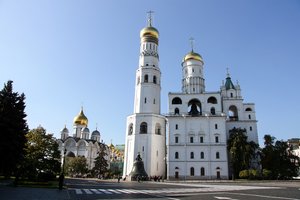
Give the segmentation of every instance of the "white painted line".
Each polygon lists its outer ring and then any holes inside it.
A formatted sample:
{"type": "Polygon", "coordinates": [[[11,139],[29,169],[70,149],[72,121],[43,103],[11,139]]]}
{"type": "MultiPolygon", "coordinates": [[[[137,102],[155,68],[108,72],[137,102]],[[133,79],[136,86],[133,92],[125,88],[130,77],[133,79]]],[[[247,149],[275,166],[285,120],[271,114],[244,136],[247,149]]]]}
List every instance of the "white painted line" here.
{"type": "Polygon", "coordinates": [[[97,189],[100,191],[104,193],[105,194],[113,194],[111,192],[104,189],[97,189]]]}
{"type": "Polygon", "coordinates": [[[82,193],[81,189],[75,189],[76,194],[82,194],[82,193]]]}
{"type": "Polygon", "coordinates": [[[102,194],[102,192],[100,192],[96,189],[89,189],[96,194],[102,194]]]}
{"type": "Polygon", "coordinates": [[[94,194],[88,189],[83,189],[83,191],[87,194],[94,194]]]}
{"type": "Polygon", "coordinates": [[[220,197],[214,196],[214,198],[224,200],[239,200],[237,199],[233,199],[229,197],[220,197]]]}
{"type": "Polygon", "coordinates": [[[115,189],[107,189],[108,191],[116,194],[121,194],[121,192],[120,192],[115,189]]]}
{"type": "Polygon", "coordinates": [[[264,195],[251,194],[239,193],[226,193],[229,194],[237,195],[250,196],[259,197],[273,199],[289,200],[300,200],[300,199],[285,197],[272,196],[264,195]]]}

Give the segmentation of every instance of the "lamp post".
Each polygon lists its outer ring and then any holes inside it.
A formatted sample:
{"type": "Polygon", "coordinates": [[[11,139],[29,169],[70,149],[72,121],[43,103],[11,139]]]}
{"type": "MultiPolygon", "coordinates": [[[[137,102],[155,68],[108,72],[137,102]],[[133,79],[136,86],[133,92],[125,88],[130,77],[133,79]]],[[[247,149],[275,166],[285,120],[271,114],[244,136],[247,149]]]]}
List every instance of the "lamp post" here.
{"type": "Polygon", "coordinates": [[[65,161],[65,156],[67,151],[68,150],[64,149],[63,160],[62,172],[59,177],[59,190],[62,190],[64,181],[64,175],[65,161]]]}

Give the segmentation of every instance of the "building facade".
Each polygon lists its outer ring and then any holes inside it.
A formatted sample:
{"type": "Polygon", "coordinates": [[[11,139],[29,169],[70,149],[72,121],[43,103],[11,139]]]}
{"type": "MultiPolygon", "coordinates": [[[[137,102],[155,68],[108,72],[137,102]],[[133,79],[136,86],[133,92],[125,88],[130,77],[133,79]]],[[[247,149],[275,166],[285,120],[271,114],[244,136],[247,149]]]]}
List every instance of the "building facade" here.
{"type": "Polygon", "coordinates": [[[123,176],[125,177],[130,175],[136,157],[139,153],[144,163],[145,169],[149,177],[150,176],[163,176],[165,173],[166,127],[166,121],[165,116],[161,115],[160,111],[161,87],[161,72],[159,66],[159,56],[158,51],[159,33],[157,29],[152,26],[152,20],[150,16],[146,27],[141,30],[140,35],[140,46],[139,65],[136,71],[135,100],[134,98],[134,113],[127,117],[126,129],[125,154],[123,176]]]}
{"type": "MultiPolygon", "coordinates": [[[[94,164],[95,159],[98,155],[101,145],[105,145],[105,148],[108,149],[107,145],[100,142],[101,137],[100,133],[97,129],[92,132],[90,137],[90,131],[88,127],[88,120],[83,111],[82,107],[79,113],[74,119],[73,122],[73,135],[69,135],[69,130],[65,127],[61,131],[61,138],[57,140],[61,154],[62,160],[65,156],[70,157],[84,156],[87,160],[88,169],[92,169],[95,165],[94,164]]],[[[105,159],[109,161],[109,156],[105,159]]]]}
{"type": "Polygon", "coordinates": [[[135,101],[134,99],[134,114],[127,117],[127,122],[124,165],[123,176],[128,176],[131,172],[136,155],[140,154],[144,162],[145,169],[149,176],[165,176],[169,179],[187,180],[196,179],[229,179],[229,163],[227,151],[227,141],[229,137],[229,130],[236,128],[246,129],[248,140],[258,143],[257,124],[255,113],[255,105],[252,103],[244,103],[241,93],[240,85],[232,82],[229,73],[218,91],[205,91],[204,62],[200,54],[196,53],[192,47],[191,51],[185,55],[181,64],[182,74],[182,86],[180,92],[170,92],[168,95],[168,113],[163,116],[160,112],[160,92],[161,88],[160,83],[161,73],[159,67],[158,44],[158,30],[152,26],[152,20],[150,14],[147,27],[141,30],[140,36],[141,40],[140,51],[139,66],[136,72],[135,101]],[[166,143],[166,135],[168,135],[168,140],[166,143]]]}

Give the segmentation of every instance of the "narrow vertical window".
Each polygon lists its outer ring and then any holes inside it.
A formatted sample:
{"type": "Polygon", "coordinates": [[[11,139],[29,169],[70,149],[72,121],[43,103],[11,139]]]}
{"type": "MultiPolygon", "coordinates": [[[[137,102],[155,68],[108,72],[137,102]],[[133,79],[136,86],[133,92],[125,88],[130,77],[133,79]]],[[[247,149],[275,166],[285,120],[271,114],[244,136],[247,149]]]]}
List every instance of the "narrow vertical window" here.
{"type": "Polygon", "coordinates": [[[147,98],[145,98],[144,101],[144,103],[147,103],[147,98]]]}
{"type": "Polygon", "coordinates": [[[219,137],[217,136],[215,136],[215,143],[219,143],[219,137]]]}
{"type": "Polygon", "coordinates": [[[194,143],[194,138],[192,137],[190,137],[190,143],[194,143]]]}
{"type": "Polygon", "coordinates": [[[176,131],[178,128],[178,124],[176,124],[175,127],[176,131]]]}
{"type": "Polygon", "coordinates": [[[220,157],[220,153],[218,152],[216,152],[216,159],[219,159],[220,157]]]}
{"type": "Polygon", "coordinates": [[[190,152],[190,159],[194,159],[194,152],[190,152]]]}
{"type": "Polygon", "coordinates": [[[175,143],[178,143],[179,141],[179,139],[177,135],[175,138],[175,143]]]}
{"type": "Polygon", "coordinates": [[[205,176],[205,168],[203,167],[201,167],[201,176],[205,176]]]}
{"type": "Polygon", "coordinates": [[[251,125],[249,129],[250,129],[251,132],[252,130],[252,126],[251,125]]]}
{"type": "Polygon", "coordinates": [[[147,83],[148,81],[148,77],[147,73],[144,77],[144,82],[147,83]]]}
{"type": "Polygon", "coordinates": [[[156,76],[153,76],[153,82],[155,85],[157,81],[156,76]]]}
{"type": "Polygon", "coordinates": [[[155,104],[156,103],[154,98],[153,100],[153,104],[155,104]]]}
{"type": "Polygon", "coordinates": [[[204,141],[204,139],[202,135],[200,138],[200,143],[203,143],[204,141]]]}
{"type": "Polygon", "coordinates": [[[249,113],[248,118],[249,119],[251,119],[251,115],[249,113]]]}
{"type": "Polygon", "coordinates": [[[192,166],[190,169],[190,176],[194,176],[194,168],[192,166]]]}
{"type": "Polygon", "coordinates": [[[218,124],[215,124],[215,129],[218,129],[218,124]]]}
{"type": "Polygon", "coordinates": [[[178,159],[179,157],[179,153],[177,152],[175,152],[175,159],[178,159]]]}
{"type": "Polygon", "coordinates": [[[201,152],[200,154],[200,158],[203,159],[204,159],[204,152],[201,152]]]}

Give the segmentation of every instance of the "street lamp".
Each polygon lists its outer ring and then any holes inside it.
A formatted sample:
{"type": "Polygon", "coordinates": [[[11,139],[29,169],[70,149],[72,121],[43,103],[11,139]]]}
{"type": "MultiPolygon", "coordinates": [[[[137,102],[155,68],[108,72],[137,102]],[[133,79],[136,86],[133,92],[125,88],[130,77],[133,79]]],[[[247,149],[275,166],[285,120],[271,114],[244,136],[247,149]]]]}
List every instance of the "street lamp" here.
{"type": "Polygon", "coordinates": [[[62,172],[59,177],[59,190],[62,190],[64,181],[64,175],[65,161],[65,156],[67,151],[68,150],[64,149],[63,160],[62,172]]]}

